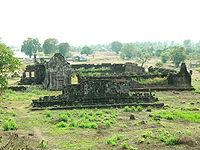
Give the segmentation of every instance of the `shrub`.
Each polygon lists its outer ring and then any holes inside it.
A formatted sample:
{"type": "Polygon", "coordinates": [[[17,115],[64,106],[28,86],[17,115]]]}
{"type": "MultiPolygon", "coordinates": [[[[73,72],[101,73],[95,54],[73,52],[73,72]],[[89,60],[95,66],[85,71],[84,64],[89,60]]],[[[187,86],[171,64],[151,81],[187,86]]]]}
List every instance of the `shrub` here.
{"type": "Polygon", "coordinates": [[[157,62],[155,65],[160,68],[161,67],[163,66],[163,63],[161,62],[157,62]]]}
{"type": "Polygon", "coordinates": [[[47,147],[47,144],[42,140],[43,141],[39,142],[38,148],[43,148],[47,147]]]}
{"type": "Polygon", "coordinates": [[[50,111],[49,110],[45,110],[45,113],[46,117],[51,117],[52,116],[50,111]]]}
{"type": "Polygon", "coordinates": [[[147,144],[150,144],[150,139],[147,139],[147,144]]]}
{"type": "Polygon", "coordinates": [[[126,106],[125,105],[124,112],[128,112],[132,110],[128,107],[130,106],[126,106]]]}
{"type": "Polygon", "coordinates": [[[111,139],[108,139],[107,141],[107,145],[108,144],[112,146],[116,146],[116,142],[111,139]]]}
{"type": "Polygon", "coordinates": [[[142,106],[137,106],[137,111],[141,112],[143,110],[142,106]]]}
{"type": "Polygon", "coordinates": [[[55,125],[58,127],[67,127],[68,125],[64,122],[62,121],[58,123],[55,125]]]}
{"type": "Polygon", "coordinates": [[[73,121],[71,121],[69,125],[69,127],[76,127],[76,123],[73,121]]]}
{"type": "Polygon", "coordinates": [[[10,119],[8,120],[4,122],[3,122],[2,126],[4,130],[4,131],[15,130],[16,128],[16,122],[14,120],[10,119]]]}
{"type": "Polygon", "coordinates": [[[60,120],[63,121],[67,122],[68,120],[68,118],[66,114],[61,114],[60,116],[60,120]]]}
{"type": "Polygon", "coordinates": [[[127,128],[127,125],[125,124],[122,125],[123,128],[127,128]]]}
{"type": "Polygon", "coordinates": [[[176,145],[178,142],[178,138],[176,137],[171,137],[167,139],[166,138],[166,142],[165,140],[166,145],[176,145]]]}
{"type": "Polygon", "coordinates": [[[135,106],[132,106],[131,109],[131,111],[135,111],[136,107],[135,109],[135,106]]]}
{"type": "Polygon", "coordinates": [[[12,116],[16,117],[14,116],[18,115],[14,112],[12,114],[12,116]]]}
{"type": "Polygon", "coordinates": [[[121,145],[123,149],[128,149],[128,146],[126,142],[122,142],[121,145]]]}
{"type": "Polygon", "coordinates": [[[145,138],[141,137],[139,139],[138,137],[138,142],[141,143],[143,143],[145,140],[145,138]]]}
{"type": "Polygon", "coordinates": [[[107,127],[111,127],[111,123],[108,121],[105,122],[105,123],[107,127]]]}
{"type": "Polygon", "coordinates": [[[91,128],[96,129],[98,128],[98,125],[96,123],[92,123],[91,126],[91,128]]]}
{"type": "Polygon", "coordinates": [[[147,138],[148,137],[152,137],[153,135],[152,131],[146,131],[148,132],[144,132],[142,135],[142,137],[147,138]]]}

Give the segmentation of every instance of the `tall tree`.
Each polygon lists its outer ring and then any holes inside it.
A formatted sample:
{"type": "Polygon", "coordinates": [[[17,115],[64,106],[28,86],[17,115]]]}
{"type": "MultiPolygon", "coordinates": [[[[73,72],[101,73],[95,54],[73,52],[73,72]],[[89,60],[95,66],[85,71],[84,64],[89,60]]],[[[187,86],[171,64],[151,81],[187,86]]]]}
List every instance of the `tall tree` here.
{"type": "Polygon", "coordinates": [[[136,46],[132,43],[128,43],[124,44],[121,50],[120,58],[121,57],[123,59],[127,58],[130,59],[136,56],[137,51],[136,46]]]}
{"type": "Polygon", "coordinates": [[[145,48],[142,48],[138,54],[137,58],[138,62],[142,63],[141,64],[141,67],[143,67],[143,65],[151,59],[152,55],[151,54],[147,49],[147,47],[143,47],[145,48]]]}
{"type": "Polygon", "coordinates": [[[6,88],[8,83],[7,80],[7,76],[8,74],[13,72],[17,69],[19,68],[20,64],[19,60],[17,58],[13,57],[14,54],[13,53],[5,44],[1,43],[0,44],[0,93],[6,88]]]}
{"type": "Polygon", "coordinates": [[[84,46],[81,51],[81,54],[86,54],[88,57],[88,55],[93,53],[92,49],[90,47],[86,46],[84,46]]]}
{"type": "Polygon", "coordinates": [[[116,52],[117,55],[121,49],[123,45],[123,44],[117,41],[115,41],[111,43],[111,47],[112,51],[116,52]]]}
{"type": "Polygon", "coordinates": [[[68,43],[60,43],[58,46],[59,53],[60,53],[64,56],[68,55],[66,54],[69,53],[69,51],[70,47],[68,43]]]}
{"type": "Polygon", "coordinates": [[[42,50],[41,45],[38,39],[36,38],[37,39],[29,38],[26,40],[24,40],[23,45],[21,47],[21,51],[23,52],[31,58],[31,56],[32,56],[38,52],[42,50]]]}
{"type": "Polygon", "coordinates": [[[182,46],[174,46],[171,51],[170,56],[171,54],[171,59],[177,68],[178,67],[180,66],[178,65],[186,59],[185,51],[186,51],[184,47],[182,46]]]}
{"type": "Polygon", "coordinates": [[[43,45],[44,53],[47,54],[51,54],[56,52],[57,50],[57,46],[58,42],[57,39],[53,38],[49,38],[45,40],[43,45]]]}

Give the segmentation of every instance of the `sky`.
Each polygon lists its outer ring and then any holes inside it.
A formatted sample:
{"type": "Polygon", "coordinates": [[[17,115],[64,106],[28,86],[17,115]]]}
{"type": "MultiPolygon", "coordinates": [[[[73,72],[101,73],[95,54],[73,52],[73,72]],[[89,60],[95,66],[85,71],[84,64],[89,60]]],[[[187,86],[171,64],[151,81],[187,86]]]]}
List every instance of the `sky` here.
{"type": "Polygon", "coordinates": [[[0,36],[5,44],[12,45],[21,46],[24,40],[29,37],[34,38],[38,38],[41,44],[43,44],[44,40],[48,38],[55,38],[60,42],[67,42],[71,45],[107,44],[113,41],[119,41],[124,43],[128,42],[145,41],[164,41],[164,40],[181,42],[186,39],[190,39],[196,41],[200,41],[200,8],[199,10],[200,0],[0,0],[0,36]]]}

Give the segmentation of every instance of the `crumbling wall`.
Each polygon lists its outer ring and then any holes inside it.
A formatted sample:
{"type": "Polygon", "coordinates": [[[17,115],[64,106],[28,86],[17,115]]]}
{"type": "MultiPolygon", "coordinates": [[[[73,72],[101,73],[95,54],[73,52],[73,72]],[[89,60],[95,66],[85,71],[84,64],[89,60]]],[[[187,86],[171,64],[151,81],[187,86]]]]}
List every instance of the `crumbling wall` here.
{"type": "Polygon", "coordinates": [[[176,74],[169,74],[168,78],[167,78],[169,86],[170,85],[181,87],[191,87],[191,75],[187,70],[186,64],[184,63],[181,64],[180,72],[176,74]]]}
{"type": "Polygon", "coordinates": [[[71,68],[69,64],[62,55],[63,54],[57,53],[50,59],[50,60],[46,65],[46,74],[45,79],[43,83],[44,88],[48,89],[49,90],[61,90],[66,86],[69,84],[71,84],[71,68]]]}
{"type": "Polygon", "coordinates": [[[19,84],[22,85],[40,84],[42,84],[43,80],[44,82],[45,72],[45,66],[42,64],[38,64],[34,65],[28,65],[23,73],[23,75],[21,79],[19,84]]]}
{"type": "Polygon", "coordinates": [[[141,67],[134,63],[126,63],[125,66],[125,72],[130,72],[139,73],[140,74],[145,72],[145,69],[142,67],[141,67]]]}
{"type": "Polygon", "coordinates": [[[176,71],[171,69],[159,68],[151,66],[147,69],[149,70],[147,71],[151,73],[156,72],[164,74],[176,73],[176,71]]]}
{"type": "MultiPolygon", "coordinates": [[[[93,69],[105,68],[110,68],[110,70],[102,71],[97,71],[100,72],[104,72],[115,73],[113,72],[119,73],[128,72],[132,73],[133,72],[137,74],[138,73],[144,73],[145,71],[146,70],[142,67],[141,67],[134,63],[119,64],[104,63],[100,64],[74,64],[70,66],[74,69],[85,68],[83,69],[95,68],[93,69]]],[[[89,70],[88,72],[90,72],[89,70]]]]}

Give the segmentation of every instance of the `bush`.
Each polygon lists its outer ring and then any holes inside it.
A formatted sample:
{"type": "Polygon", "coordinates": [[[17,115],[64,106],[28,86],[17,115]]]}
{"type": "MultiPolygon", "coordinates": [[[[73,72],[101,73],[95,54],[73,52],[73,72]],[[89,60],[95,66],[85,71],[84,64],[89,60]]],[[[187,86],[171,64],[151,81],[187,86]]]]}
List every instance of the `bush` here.
{"type": "Polygon", "coordinates": [[[122,125],[123,128],[127,128],[127,125],[125,124],[122,125]]]}
{"type": "Polygon", "coordinates": [[[63,121],[67,122],[68,120],[68,116],[65,114],[61,114],[60,116],[60,120],[63,121]]]}
{"type": "Polygon", "coordinates": [[[141,137],[139,139],[138,137],[138,142],[141,143],[143,143],[145,140],[145,138],[141,137]]]}
{"type": "Polygon", "coordinates": [[[123,149],[128,149],[128,146],[126,142],[122,142],[121,144],[123,149]]]}
{"type": "Polygon", "coordinates": [[[141,112],[143,110],[142,106],[137,106],[137,111],[141,112]]]}
{"type": "Polygon", "coordinates": [[[125,105],[124,112],[128,112],[132,110],[128,107],[130,106],[126,106],[125,105]]]}
{"type": "Polygon", "coordinates": [[[96,129],[98,128],[98,125],[96,123],[92,123],[91,126],[91,128],[96,129]]]}
{"type": "Polygon", "coordinates": [[[50,111],[49,110],[45,110],[45,113],[46,117],[51,117],[52,116],[50,111]]]}
{"type": "Polygon", "coordinates": [[[10,119],[8,120],[4,122],[3,122],[2,126],[4,130],[4,131],[15,130],[16,128],[16,122],[14,120],[10,119]]]}
{"type": "Polygon", "coordinates": [[[163,63],[161,62],[157,62],[155,65],[159,68],[163,66],[163,63]]]}
{"type": "Polygon", "coordinates": [[[58,127],[67,127],[68,125],[64,122],[62,121],[58,123],[55,125],[58,127]]]}
{"type": "Polygon", "coordinates": [[[136,107],[135,109],[135,106],[132,106],[131,109],[131,111],[135,111],[136,107]]]}
{"type": "Polygon", "coordinates": [[[42,140],[43,141],[39,142],[38,148],[43,148],[47,147],[47,144],[42,140]]]}
{"type": "Polygon", "coordinates": [[[166,142],[165,140],[166,145],[176,145],[178,142],[178,138],[176,137],[171,137],[167,139],[166,138],[166,142]]]}

